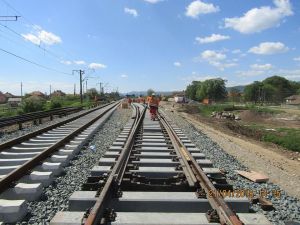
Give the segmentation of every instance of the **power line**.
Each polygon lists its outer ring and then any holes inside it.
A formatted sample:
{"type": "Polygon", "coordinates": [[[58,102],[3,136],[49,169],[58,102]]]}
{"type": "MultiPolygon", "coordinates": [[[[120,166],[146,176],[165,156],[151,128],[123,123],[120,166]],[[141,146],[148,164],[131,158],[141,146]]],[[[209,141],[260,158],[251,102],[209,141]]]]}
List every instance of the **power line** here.
{"type": "MultiPolygon", "coordinates": [[[[40,45],[41,44],[42,40],[41,39],[37,37],[39,39],[40,43],[39,45],[38,45],[31,43],[34,45],[38,48],[51,55],[53,56],[51,57],[57,58],[55,59],[61,60],[61,57],[58,56],[49,50],[45,48],[40,45]]],[[[1,26],[7,29],[16,35],[22,38],[22,39],[24,38],[23,35],[14,30],[6,25],[4,25],[0,23],[0,27],[1,26]]]]}
{"type": "Polygon", "coordinates": [[[30,60],[20,56],[8,51],[1,48],[0,49],[0,50],[4,52],[17,58],[32,64],[45,69],[51,71],[52,71],[63,74],[68,75],[74,76],[73,75],[73,74],[68,73],[57,70],[43,65],[30,60]]]}

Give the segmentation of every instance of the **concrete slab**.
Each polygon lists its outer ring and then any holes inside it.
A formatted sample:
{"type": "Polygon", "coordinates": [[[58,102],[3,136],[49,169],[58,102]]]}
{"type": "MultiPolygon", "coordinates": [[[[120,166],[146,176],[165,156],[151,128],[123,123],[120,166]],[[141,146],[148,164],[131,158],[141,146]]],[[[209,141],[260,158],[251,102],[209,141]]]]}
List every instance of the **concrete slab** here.
{"type": "Polygon", "coordinates": [[[0,153],[0,157],[3,158],[15,158],[13,159],[20,158],[31,158],[37,155],[38,154],[40,153],[38,152],[23,152],[25,153],[13,152],[4,151],[0,153]]]}
{"type": "Polygon", "coordinates": [[[245,225],[271,225],[272,223],[268,221],[266,217],[262,214],[252,213],[237,213],[237,214],[240,219],[244,224],[245,225]]]}
{"type": "Polygon", "coordinates": [[[116,162],[116,158],[100,158],[98,165],[101,166],[111,166],[115,164],[116,162]]]}
{"type": "Polygon", "coordinates": [[[117,216],[115,221],[110,223],[113,225],[149,225],[203,225],[216,225],[218,224],[208,222],[206,217],[204,213],[154,213],[132,212],[117,212],[117,216]]]}
{"type": "MultiPolygon", "coordinates": [[[[123,192],[121,198],[114,200],[111,206],[113,208],[117,211],[126,212],[187,212],[185,213],[192,212],[204,213],[211,209],[211,206],[208,199],[201,199],[197,198],[194,192],[130,192],[123,192]]],[[[237,212],[241,212],[245,213],[249,212],[250,204],[248,198],[225,198],[225,201],[237,212]]]]}
{"type": "Polygon", "coordinates": [[[5,158],[7,159],[1,159],[0,157],[0,166],[8,166],[21,165],[25,163],[31,159],[32,158],[23,158],[9,159],[5,158]]]}
{"type": "Polygon", "coordinates": [[[0,220],[4,222],[5,223],[15,223],[23,219],[26,215],[28,213],[26,204],[25,200],[10,200],[0,199],[0,220]]]}
{"type": "Polygon", "coordinates": [[[30,175],[27,175],[23,177],[19,180],[19,182],[28,183],[40,183],[44,186],[47,186],[52,182],[54,174],[50,171],[48,172],[33,171],[30,175]]]}
{"type": "Polygon", "coordinates": [[[112,166],[94,166],[91,171],[91,176],[100,176],[104,174],[104,173],[108,173],[110,171],[111,167],[112,166]]]}
{"type": "Polygon", "coordinates": [[[15,169],[19,167],[20,166],[0,166],[0,175],[5,175],[9,173],[15,169]]]}
{"type": "Polygon", "coordinates": [[[140,145],[143,147],[164,147],[168,145],[164,142],[165,143],[154,143],[142,142],[140,145]]]}
{"type": "Polygon", "coordinates": [[[168,148],[163,146],[161,147],[151,147],[153,146],[149,147],[143,146],[141,147],[141,151],[145,151],[156,152],[168,152],[171,150],[169,149],[168,148]]]}
{"type": "Polygon", "coordinates": [[[132,161],[132,163],[140,166],[149,167],[174,167],[180,163],[178,162],[173,162],[171,158],[167,159],[148,159],[142,158],[138,161],[132,161]]]}
{"type": "Polygon", "coordinates": [[[198,160],[200,159],[196,160],[197,163],[202,167],[212,167],[213,164],[212,164],[211,160],[203,159],[198,160]]]}
{"type": "Polygon", "coordinates": [[[207,168],[203,167],[202,170],[203,170],[205,174],[221,174],[221,172],[219,168],[207,168]]]}
{"type": "Polygon", "coordinates": [[[175,176],[181,173],[183,173],[182,171],[178,171],[173,167],[139,167],[138,170],[129,170],[130,172],[143,176],[151,178],[167,178],[175,176]]]}
{"type": "Polygon", "coordinates": [[[62,211],[64,212],[60,212],[56,213],[56,214],[50,222],[50,225],[82,225],[82,219],[85,213],[86,212],[74,212],[62,211]]]}
{"type": "Polygon", "coordinates": [[[42,184],[38,183],[31,184],[25,183],[19,183],[13,188],[11,188],[7,190],[0,195],[0,199],[20,200],[33,201],[39,199],[40,195],[41,196],[43,189],[43,188],[42,184]]]}
{"type": "Polygon", "coordinates": [[[141,151],[141,153],[139,154],[134,154],[140,158],[171,158],[175,155],[172,155],[168,152],[159,152],[141,151]]]}

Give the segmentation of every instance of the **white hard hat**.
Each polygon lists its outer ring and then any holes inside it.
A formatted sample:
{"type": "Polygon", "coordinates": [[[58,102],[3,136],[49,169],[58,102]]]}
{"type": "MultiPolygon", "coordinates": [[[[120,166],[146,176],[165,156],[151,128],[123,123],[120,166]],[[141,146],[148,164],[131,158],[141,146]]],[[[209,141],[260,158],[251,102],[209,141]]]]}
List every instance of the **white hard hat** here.
{"type": "Polygon", "coordinates": [[[152,96],[155,96],[157,94],[153,93],[152,92],[152,96]]]}

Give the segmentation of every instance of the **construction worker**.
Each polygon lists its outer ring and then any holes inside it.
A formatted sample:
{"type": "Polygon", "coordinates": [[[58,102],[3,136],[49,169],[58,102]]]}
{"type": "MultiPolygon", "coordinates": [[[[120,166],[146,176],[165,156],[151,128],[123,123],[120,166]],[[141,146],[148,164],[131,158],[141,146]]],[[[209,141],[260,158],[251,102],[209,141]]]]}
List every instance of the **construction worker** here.
{"type": "Polygon", "coordinates": [[[159,99],[157,98],[155,93],[151,93],[153,94],[148,98],[148,106],[150,110],[151,120],[155,120],[156,117],[159,104],[159,99]]]}

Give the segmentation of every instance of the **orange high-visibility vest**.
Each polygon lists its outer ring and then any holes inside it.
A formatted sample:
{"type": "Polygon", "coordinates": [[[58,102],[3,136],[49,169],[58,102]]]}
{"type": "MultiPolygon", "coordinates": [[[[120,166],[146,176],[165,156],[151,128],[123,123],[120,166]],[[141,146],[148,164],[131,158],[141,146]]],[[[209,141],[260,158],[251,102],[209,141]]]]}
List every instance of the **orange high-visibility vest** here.
{"type": "Polygon", "coordinates": [[[148,102],[149,106],[151,106],[158,107],[159,103],[159,99],[155,97],[150,97],[148,102]]]}

